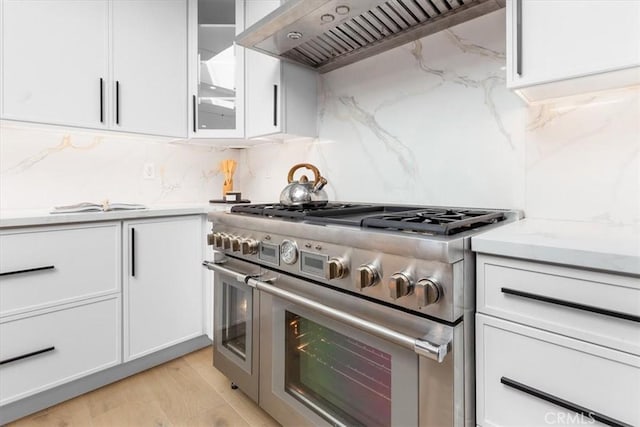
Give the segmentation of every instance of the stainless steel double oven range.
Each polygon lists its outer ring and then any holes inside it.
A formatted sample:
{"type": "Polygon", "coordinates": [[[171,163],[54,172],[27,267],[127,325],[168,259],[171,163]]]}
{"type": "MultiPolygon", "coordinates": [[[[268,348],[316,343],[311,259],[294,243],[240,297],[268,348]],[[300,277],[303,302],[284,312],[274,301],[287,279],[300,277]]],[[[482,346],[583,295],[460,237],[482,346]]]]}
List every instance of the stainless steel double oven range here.
{"type": "Polygon", "coordinates": [[[474,334],[475,262],[469,244],[471,235],[519,218],[517,211],[409,206],[388,206],[354,203],[331,203],[319,208],[291,208],[279,204],[235,205],[229,213],[209,213],[213,228],[208,241],[214,248],[214,259],[203,263],[214,272],[214,364],[236,385],[283,425],[388,426],[475,426],[474,387],[474,334]]]}

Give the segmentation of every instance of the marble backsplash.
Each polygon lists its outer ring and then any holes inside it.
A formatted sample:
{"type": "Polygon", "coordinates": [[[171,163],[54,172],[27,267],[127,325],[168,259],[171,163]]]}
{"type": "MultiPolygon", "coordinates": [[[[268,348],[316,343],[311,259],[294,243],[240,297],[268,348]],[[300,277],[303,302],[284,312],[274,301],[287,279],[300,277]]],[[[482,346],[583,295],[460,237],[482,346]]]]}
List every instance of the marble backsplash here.
{"type": "Polygon", "coordinates": [[[160,141],[156,138],[135,136],[122,136],[113,133],[100,135],[94,132],[48,127],[27,126],[4,121],[0,127],[0,210],[48,208],[55,206],[76,203],[85,201],[100,202],[106,199],[112,202],[128,202],[152,205],[169,205],[187,203],[206,203],[210,198],[221,198],[223,177],[219,167],[222,159],[238,159],[238,149],[221,149],[189,144],[160,141]],[[155,178],[146,180],[143,173],[144,165],[152,162],[155,170],[155,178]]]}
{"type": "Polygon", "coordinates": [[[330,198],[336,200],[523,209],[528,217],[630,224],[640,224],[640,90],[636,88],[579,97],[530,107],[505,86],[505,11],[501,10],[322,76],[318,139],[303,143],[278,143],[250,148],[241,152],[243,191],[252,198],[276,201],[292,164],[303,162],[315,163],[330,182],[327,188],[330,198]]]}
{"type": "Polygon", "coordinates": [[[213,148],[182,142],[163,142],[150,138],[7,124],[0,126],[0,209],[48,208],[56,204],[106,200],[152,204],[201,203],[220,195],[223,178],[218,169],[221,159],[238,159],[235,188],[253,201],[277,201],[291,165],[306,161],[317,165],[329,181],[327,190],[332,200],[506,208],[522,209],[528,217],[628,224],[640,224],[640,89],[635,88],[530,106],[505,87],[505,11],[501,10],[321,76],[318,123],[319,139],[266,144],[242,150],[213,148]],[[155,163],[156,179],[143,179],[145,163],[155,163]]]}

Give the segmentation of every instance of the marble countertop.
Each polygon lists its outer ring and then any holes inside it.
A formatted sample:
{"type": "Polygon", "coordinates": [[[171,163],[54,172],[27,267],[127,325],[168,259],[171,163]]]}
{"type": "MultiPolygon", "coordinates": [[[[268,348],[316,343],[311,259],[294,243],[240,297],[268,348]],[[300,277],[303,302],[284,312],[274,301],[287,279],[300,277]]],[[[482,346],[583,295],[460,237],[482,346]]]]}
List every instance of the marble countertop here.
{"type": "Polygon", "coordinates": [[[504,225],[472,238],[472,249],[477,252],[541,261],[635,275],[640,275],[640,226],[531,219],[525,219],[520,221],[504,225]]]}
{"type": "Polygon", "coordinates": [[[103,212],[90,212],[63,214],[51,214],[48,209],[18,210],[4,210],[0,211],[0,229],[18,227],[75,223],[85,222],[119,220],[127,219],[199,214],[206,214],[213,211],[223,211],[228,209],[233,205],[227,204],[192,203],[194,204],[184,204],[151,206],[147,209],[141,210],[123,210],[103,212]]]}

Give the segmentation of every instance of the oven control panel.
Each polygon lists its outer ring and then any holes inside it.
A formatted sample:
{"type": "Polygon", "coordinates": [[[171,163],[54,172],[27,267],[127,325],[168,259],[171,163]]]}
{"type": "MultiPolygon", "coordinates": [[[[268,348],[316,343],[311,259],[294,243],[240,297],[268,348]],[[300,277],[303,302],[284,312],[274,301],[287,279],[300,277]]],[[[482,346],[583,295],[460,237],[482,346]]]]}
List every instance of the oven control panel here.
{"type": "Polygon", "coordinates": [[[226,230],[213,232],[208,237],[209,244],[226,253],[286,272],[294,274],[299,277],[307,277],[315,282],[322,282],[355,293],[428,314],[454,320],[460,315],[464,305],[462,295],[454,295],[454,289],[461,289],[462,286],[454,287],[454,280],[462,280],[462,262],[451,264],[415,259],[374,251],[322,242],[308,241],[303,239],[262,233],[249,233],[242,230],[226,230]]]}

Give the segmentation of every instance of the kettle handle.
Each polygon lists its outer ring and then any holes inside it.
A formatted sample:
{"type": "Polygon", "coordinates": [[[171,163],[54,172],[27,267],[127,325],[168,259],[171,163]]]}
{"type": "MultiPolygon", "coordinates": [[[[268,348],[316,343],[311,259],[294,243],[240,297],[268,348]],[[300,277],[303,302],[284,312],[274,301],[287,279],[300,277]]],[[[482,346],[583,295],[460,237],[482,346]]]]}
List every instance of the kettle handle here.
{"type": "Polygon", "coordinates": [[[326,180],[322,177],[317,167],[311,164],[307,163],[301,163],[293,166],[289,171],[287,179],[288,179],[288,183],[292,183],[294,174],[297,170],[301,168],[305,168],[311,170],[314,174],[314,182],[316,185],[323,180],[326,185],[326,180]]]}

